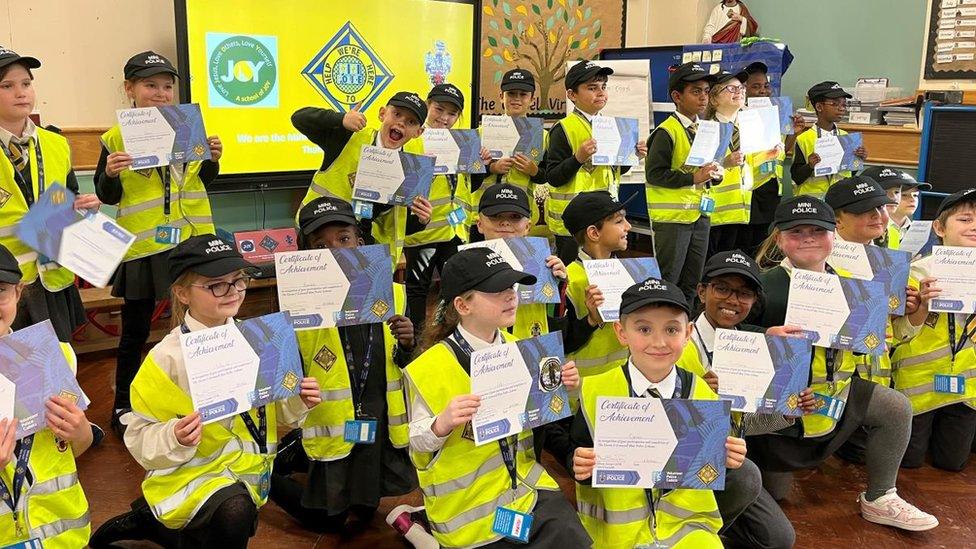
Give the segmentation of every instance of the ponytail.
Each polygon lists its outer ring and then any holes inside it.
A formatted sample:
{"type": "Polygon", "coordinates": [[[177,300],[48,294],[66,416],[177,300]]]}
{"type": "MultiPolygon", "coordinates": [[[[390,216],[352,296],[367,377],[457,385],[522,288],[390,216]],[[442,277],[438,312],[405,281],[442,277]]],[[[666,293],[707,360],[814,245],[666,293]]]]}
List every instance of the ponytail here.
{"type": "MultiPolygon", "coordinates": [[[[447,302],[442,299],[438,301],[434,313],[422,331],[421,342],[416,351],[414,356],[418,356],[441,341],[447,338],[457,327],[460,323],[460,315],[454,304],[454,300],[447,302]]],[[[472,291],[468,291],[459,297],[466,300],[470,298],[472,291]]]]}
{"type": "Polygon", "coordinates": [[[785,255],[777,244],[778,236],[782,233],[779,228],[773,227],[768,236],[762,243],[757,251],[756,260],[761,271],[766,271],[778,266],[785,257],[785,255]]]}
{"type": "Polygon", "coordinates": [[[175,328],[182,325],[188,311],[188,305],[182,302],[179,298],[175,289],[178,288],[188,290],[199,276],[187,269],[173,282],[170,288],[171,318],[171,327],[175,328]]]}

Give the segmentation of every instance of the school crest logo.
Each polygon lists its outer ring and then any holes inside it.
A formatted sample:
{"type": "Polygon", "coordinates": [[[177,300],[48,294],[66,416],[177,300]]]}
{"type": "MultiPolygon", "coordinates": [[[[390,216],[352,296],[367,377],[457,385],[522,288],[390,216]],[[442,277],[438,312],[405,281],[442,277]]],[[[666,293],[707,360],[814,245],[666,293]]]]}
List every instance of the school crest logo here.
{"type": "Polygon", "coordinates": [[[347,22],[311,60],[301,73],[310,84],[338,111],[347,111],[357,104],[361,105],[361,110],[365,110],[373,103],[395,77],[351,22],[347,22]]]}
{"type": "Polygon", "coordinates": [[[425,71],[428,75],[431,85],[434,86],[441,84],[447,81],[447,77],[452,68],[452,56],[447,50],[447,46],[445,42],[441,40],[436,40],[432,51],[428,51],[425,55],[425,71]]]}
{"type": "Polygon", "coordinates": [[[221,33],[206,33],[206,40],[208,59],[208,96],[210,107],[278,107],[278,97],[277,36],[244,35],[221,33]]]}
{"type": "Polygon", "coordinates": [[[388,304],[383,300],[378,300],[371,306],[370,310],[375,316],[379,317],[383,317],[390,309],[388,304]]]}
{"type": "Polygon", "coordinates": [[[552,392],[561,385],[561,365],[559,359],[555,357],[545,357],[540,361],[539,368],[539,386],[542,391],[547,392],[552,392]]]}
{"type": "Polygon", "coordinates": [[[863,342],[870,351],[876,348],[881,344],[881,340],[877,335],[872,332],[867,336],[865,338],[863,342]]]}
{"type": "Polygon", "coordinates": [[[702,481],[703,484],[708,485],[716,480],[719,476],[718,471],[710,464],[705,464],[697,473],[698,478],[702,481]]]}
{"type": "Polygon", "coordinates": [[[289,391],[293,391],[299,383],[299,377],[295,373],[291,372],[287,372],[282,381],[282,387],[289,391]]]}
{"type": "Polygon", "coordinates": [[[315,356],[313,360],[327,372],[329,371],[336,361],[337,357],[327,346],[323,345],[315,356]]]}

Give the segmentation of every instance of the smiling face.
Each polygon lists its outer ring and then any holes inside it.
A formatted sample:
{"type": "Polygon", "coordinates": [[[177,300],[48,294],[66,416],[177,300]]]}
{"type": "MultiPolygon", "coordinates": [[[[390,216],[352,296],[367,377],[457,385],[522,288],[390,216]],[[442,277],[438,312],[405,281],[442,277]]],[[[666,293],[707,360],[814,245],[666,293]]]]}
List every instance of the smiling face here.
{"type": "Polygon", "coordinates": [[[953,246],[976,247],[976,204],[970,203],[965,203],[954,207],[948,215],[942,214],[933,224],[933,229],[942,240],[943,245],[953,246]]]}
{"type": "Polygon", "coordinates": [[[710,101],[715,109],[722,112],[740,110],[745,104],[745,88],[737,77],[718,85],[710,90],[710,101]]]}
{"type": "Polygon", "coordinates": [[[477,225],[479,230],[484,236],[486,240],[498,238],[512,238],[526,236],[530,229],[530,219],[520,214],[512,212],[504,212],[496,215],[488,216],[483,214],[479,215],[477,225]]]}
{"type": "Polygon", "coordinates": [[[169,105],[174,102],[176,83],[176,78],[172,74],[162,73],[147,77],[125,81],[125,90],[128,97],[137,108],[153,107],[169,105]]]}
{"type": "Polygon", "coordinates": [[[220,277],[205,277],[189,272],[185,279],[177,281],[172,287],[174,295],[188,310],[190,315],[196,320],[209,326],[215,326],[225,323],[227,319],[236,316],[244,299],[246,290],[238,290],[234,287],[230,287],[228,292],[221,297],[216,297],[211,288],[222,283],[232,283],[246,276],[243,271],[236,271],[220,277]]]}
{"type": "Polygon", "coordinates": [[[881,206],[862,213],[856,214],[841,210],[836,212],[837,224],[837,232],[843,240],[863,244],[868,244],[875,239],[881,237],[887,229],[888,213],[885,206],[881,206]]]}
{"type": "Polygon", "coordinates": [[[409,141],[421,135],[424,130],[420,120],[408,109],[392,105],[388,105],[380,108],[379,115],[381,121],[380,136],[382,147],[390,149],[396,149],[400,148],[409,141]]]}
{"type": "Polygon", "coordinates": [[[758,298],[758,294],[754,284],[740,275],[731,274],[719,276],[698,285],[698,295],[704,306],[704,313],[712,325],[717,328],[733,329],[745,320],[758,298]]]}
{"type": "Polygon", "coordinates": [[[898,219],[902,219],[906,217],[912,217],[917,209],[919,201],[919,192],[917,188],[912,188],[901,191],[901,198],[894,215],[892,216],[898,219]]]}
{"type": "Polygon", "coordinates": [[[768,76],[766,73],[760,72],[754,72],[749,75],[745,84],[747,97],[768,97],[772,96],[772,91],[768,76]]]}
{"type": "Polygon", "coordinates": [[[461,113],[460,109],[451,103],[432,100],[428,101],[428,115],[426,123],[427,127],[438,129],[449,129],[453,127],[457,121],[461,113]]]}
{"type": "Polygon", "coordinates": [[[33,78],[29,70],[23,65],[19,63],[13,63],[7,67],[5,72],[0,79],[0,119],[13,124],[25,121],[34,109],[35,101],[35,93],[33,85],[33,78]]]}
{"type": "Polygon", "coordinates": [[[810,225],[800,225],[792,228],[780,231],[776,239],[777,245],[796,268],[809,270],[821,271],[832,250],[834,237],[834,232],[818,226],[810,225]]]}
{"type": "Polygon", "coordinates": [[[358,235],[359,234],[356,226],[338,222],[331,222],[317,229],[310,234],[307,239],[309,249],[327,249],[354,248],[364,243],[358,235]]]}
{"type": "Polygon", "coordinates": [[[522,90],[509,90],[501,92],[501,97],[503,109],[506,114],[513,117],[522,116],[526,115],[534,99],[534,93],[522,90]]]}
{"type": "Polygon", "coordinates": [[[628,236],[629,232],[632,227],[626,217],[624,210],[620,210],[603,220],[599,228],[595,225],[589,226],[586,230],[588,239],[597,241],[594,243],[604,250],[612,252],[627,250],[628,244],[628,236]]]}
{"type": "Polygon", "coordinates": [[[629,348],[634,365],[652,381],[658,381],[665,376],[679,359],[690,336],[692,327],[685,312],[679,308],[667,305],[656,306],[650,305],[624,315],[620,321],[613,324],[619,343],[629,348]]]}

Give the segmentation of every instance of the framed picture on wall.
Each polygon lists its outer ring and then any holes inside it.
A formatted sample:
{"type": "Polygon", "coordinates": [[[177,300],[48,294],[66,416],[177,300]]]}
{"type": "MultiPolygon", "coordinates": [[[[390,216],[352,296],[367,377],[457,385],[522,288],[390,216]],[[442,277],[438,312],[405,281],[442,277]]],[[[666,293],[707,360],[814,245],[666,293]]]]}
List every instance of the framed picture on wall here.
{"type": "Polygon", "coordinates": [[[924,74],[926,79],[969,79],[976,78],[976,4],[962,0],[930,0],[930,17],[924,74]]]}

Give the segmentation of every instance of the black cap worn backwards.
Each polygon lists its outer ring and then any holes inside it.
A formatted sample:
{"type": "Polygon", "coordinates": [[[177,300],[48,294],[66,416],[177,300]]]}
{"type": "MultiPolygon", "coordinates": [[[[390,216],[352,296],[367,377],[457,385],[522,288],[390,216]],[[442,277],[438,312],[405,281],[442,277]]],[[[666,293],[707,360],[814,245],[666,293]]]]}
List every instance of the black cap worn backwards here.
{"type": "Polygon", "coordinates": [[[773,226],[781,230],[786,230],[801,225],[813,225],[833,231],[836,226],[836,219],[833,209],[823,201],[815,197],[805,195],[801,195],[782,202],[775,210],[773,226]]]}
{"type": "Polygon", "coordinates": [[[718,86],[737,78],[743,85],[748,77],[746,72],[731,73],[727,71],[720,71],[720,72],[710,77],[711,86],[718,86]]]}
{"type": "Polygon", "coordinates": [[[525,217],[531,217],[530,205],[527,193],[521,187],[508,183],[498,183],[485,189],[478,205],[479,214],[490,216],[506,213],[516,213],[525,217]]]}
{"type": "Polygon", "coordinates": [[[859,175],[871,178],[878,183],[886,190],[899,187],[904,189],[917,188],[921,190],[931,190],[931,185],[924,182],[918,182],[916,179],[906,172],[897,168],[882,166],[872,166],[863,170],[859,175]]]}
{"type": "Polygon", "coordinates": [[[23,276],[17,260],[9,250],[4,246],[0,244],[0,282],[12,284],[16,284],[20,282],[23,276]]]}
{"type": "Polygon", "coordinates": [[[718,253],[712,256],[706,263],[703,270],[703,281],[707,281],[716,277],[724,275],[732,274],[741,276],[753,283],[756,288],[761,288],[760,276],[758,267],[753,259],[739,249],[735,250],[718,253]]]}
{"type": "Polygon", "coordinates": [[[623,294],[619,311],[620,315],[629,314],[649,305],[666,304],[677,307],[690,315],[690,309],[683,293],[678,287],[666,281],[656,278],[648,278],[629,287],[623,294]]]}
{"type": "Polygon", "coordinates": [[[585,83],[600,75],[608,76],[614,73],[613,69],[599,65],[592,61],[579,61],[568,70],[565,77],[565,81],[566,89],[573,89],[580,84],[585,83]]]}
{"type": "Polygon", "coordinates": [[[750,64],[742,70],[748,75],[759,73],[768,74],[768,67],[765,63],[757,61],[750,64]]]}
{"type": "Polygon", "coordinates": [[[835,212],[841,210],[855,214],[865,213],[879,207],[896,203],[875,180],[861,175],[843,179],[830,187],[825,196],[825,201],[835,212]]]}
{"type": "Polygon", "coordinates": [[[807,95],[810,102],[813,103],[827,99],[846,98],[854,97],[843,89],[837,82],[831,81],[824,81],[813,86],[808,90],[807,95]]]}
{"type": "Polygon", "coordinates": [[[455,85],[448,83],[435,85],[428,94],[427,99],[429,102],[431,100],[453,104],[460,110],[464,108],[464,96],[460,89],[455,85]]]}
{"type": "Polygon", "coordinates": [[[473,247],[458,252],[446,261],[442,270],[440,298],[447,303],[471,289],[487,293],[497,293],[513,287],[517,284],[531,285],[536,283],[536,277],[528,273],[515,270],[496,252],[486,247],[473,247]]]}
{"type": "Polygon", "coordinates": [[[313,200],[301,208],[299,215],[299,225],[303,235],[309,235],[319,228],[329,223],[340,222],[351,225],[358,224],[351,203],[338,198],[323,196],[313,200]]]}
{"type": "Polygon", "coordinates": [[[519,68],[507,71],[503,76],[501,81],[500,88],[503,91],[518,90],[530,92],[534,92],[536,88],[534,77],[530,71],[519,68]]]}
{"type": "Polygon", "coordinates": [[[21,63],[29,69],[34,69],[38,68],[42,65],[39,60],[33,57],[26,56],[22,56],[0,44],[0,69],[14,63],[21,63]]]}
{"type": "Polygon", "coordinates": [[[570,201],[563,214],[563,222],[569,233],[574,235],[605,218],[625,208],[627,200],[623,203],[617,201],[606,191],[593,191],[579,194],[570,201]]]}
{"type": "Polygon", "coordinates": [[[415,93],[411,92],[402,91],[394,94],[386,104],[399,107],[406,109],[417,117],[418,122],[422,124],[426,121],[428,109],[425,102],[415,93]]]}
{"type": "Polygon", "coordinates": [[[960,202],[966,201],[976,203],[976,189],[970,188],[952,194],[946,197],[939,206],[936,213],[936,217],[940,216],[942,213],[960,202]]]}
{"type": "Polygon", "coordinates": [[[185,272],[190,271],[206,277],[219,277],[236,271],[256,269],[257,267],[243,258],[234,245],[212,234],[205,234],[192,237],[175,247],[169,258],[169,272],[171,280],[175,280],[185,272]]]}
{"type": "Polygon", "coordinates": [[[669,92],[680,89],[683,84],[709,79],[709,74],[701,65],[690,61],[679,66],[669,75],[669,92]]]}
{"type": "Polygon", "coordinates": [[[152,51],[145,51],[132,56],[126,63],[124,67],[124,79],[129,80],[136,78],[144,78],[163,73],[171,74],[175,77],[179,76],[176,70],[169,60],[165,57],[152,51]]]}

